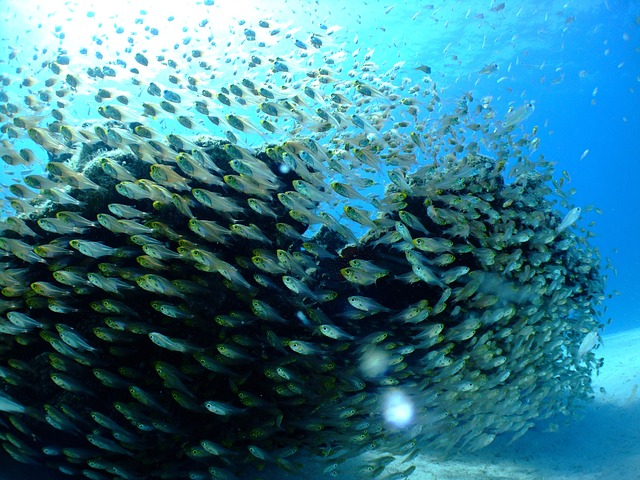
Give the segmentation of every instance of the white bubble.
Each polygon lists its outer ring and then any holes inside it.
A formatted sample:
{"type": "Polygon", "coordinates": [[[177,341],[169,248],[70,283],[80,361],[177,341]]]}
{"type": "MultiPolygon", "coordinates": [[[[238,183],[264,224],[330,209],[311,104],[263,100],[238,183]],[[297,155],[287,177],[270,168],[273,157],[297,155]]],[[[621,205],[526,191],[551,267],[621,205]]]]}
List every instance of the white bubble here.
{"type": "Polygon", "coordinates": [[[384,402],[384,417],[387,422],[399,428],[404,428],[410,423],[413,417],[414,409],[413,404],[406,394],[398,390],[393,390],[386,395],[384,402]]]}
{"type": "Polygon", "coordinates": [[[377,348],[371,348],[364,351],[361,357],[360,365],[360,369],[363,375],[368,378],[375,378],[383,376],[387,370],[389,365],[389,356],[387,352],[377,348]]]}
{"type": "Polygon", "coordinates": [[[280,164],[278,167],[281,174],[286,174],[290,172],[291,170],[291,169],[288,165],[284,164],[280,164]]]}

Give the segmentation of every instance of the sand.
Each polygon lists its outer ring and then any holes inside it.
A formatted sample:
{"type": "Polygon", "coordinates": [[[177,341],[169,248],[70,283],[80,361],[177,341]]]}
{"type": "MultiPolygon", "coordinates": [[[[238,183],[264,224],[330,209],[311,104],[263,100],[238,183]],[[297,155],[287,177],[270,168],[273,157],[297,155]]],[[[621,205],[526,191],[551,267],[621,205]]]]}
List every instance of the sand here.
{"type": "Polygon", "coordinates": [[[567,480],[640,480],[640,392],[636,392],[640,383],[640,328],[612,335],[605,335],[598,352],[606,359],[598,377],[594,379],[595,400],[583,413],[582,418],[573,420],[556,432],[545,432],[533,429],[513,445],[507,446],[506,441],[500,441],[474,454],[458,455],[445,460],[423,456],[416,459],[417,470],[410,480],[482,480],[486,479],[567,480]]]}

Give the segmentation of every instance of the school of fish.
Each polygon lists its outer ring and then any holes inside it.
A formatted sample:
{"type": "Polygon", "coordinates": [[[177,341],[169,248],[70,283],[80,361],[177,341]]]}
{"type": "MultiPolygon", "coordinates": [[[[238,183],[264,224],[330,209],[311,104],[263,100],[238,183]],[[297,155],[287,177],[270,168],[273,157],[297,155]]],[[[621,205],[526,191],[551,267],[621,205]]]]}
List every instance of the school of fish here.
{"type": "Polygon", "coordinates": [[[515,441],[540,421],[556,426],[592,396],[591,376],[603,363],[596,355],[604,288],[600,258],[579,218],[586,211],[572,204],[570,191],[554,176],[552,163],[534,154],[538,140],[519,126],[534,108],[530,102],[504,117],[492,108],[490,98],[474,98],[473,93],[445,101],[425,67],[420,82],[403,78],[403,61],[385,70],[373,61],[373,51],[346,56],[329,26],[310,33],[267,20],[237,26],[238,42],[229,48],[243,58],[234,76],[214,75],[214,53],[183,44],[189,55],[149,57],[134,49],[118,63],[75,69],[73,52],[51,52],[41,71],[0,76],[3,86],[22,84],[23,99],[5,87],[0,94],[0,156],[5,163],[35,169],[7,187],[0,239],[0,444],[15,460],[45,465],[79,479],[237,479],[272,465],[303,476],[303,454],[321,461],[325,475],[387,480],[408,478],[415,469],[411,460],[424,451],[480,450],[502,434],[515,441]],[[412,403],[413,419],[404,429],[389,425],[383,414],[385,396],[398,391],[412,403]],[[74,102],[87,102],[98,119],[80,120],[67,112],[74,102]],[[290,57],[270,57],[268,46],[274,40],[292,43],[290,57]],[[143,71],[152,66],[162,73],[148,80],[143,71]]]}

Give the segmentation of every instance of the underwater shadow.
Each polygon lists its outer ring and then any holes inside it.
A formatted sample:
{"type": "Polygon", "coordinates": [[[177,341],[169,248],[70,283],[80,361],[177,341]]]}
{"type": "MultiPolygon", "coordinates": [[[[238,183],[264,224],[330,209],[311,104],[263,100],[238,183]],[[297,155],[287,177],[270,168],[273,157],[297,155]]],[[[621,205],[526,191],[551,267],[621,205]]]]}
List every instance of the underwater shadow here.
{"type": "Polygon", "coordinates": [[[0,480],[22,480],[26,479],[39,480],[69,480],[70,477],[52,469],[48,469],[45,467],[20,463],[5,454],[0,454],[0,480]]]}

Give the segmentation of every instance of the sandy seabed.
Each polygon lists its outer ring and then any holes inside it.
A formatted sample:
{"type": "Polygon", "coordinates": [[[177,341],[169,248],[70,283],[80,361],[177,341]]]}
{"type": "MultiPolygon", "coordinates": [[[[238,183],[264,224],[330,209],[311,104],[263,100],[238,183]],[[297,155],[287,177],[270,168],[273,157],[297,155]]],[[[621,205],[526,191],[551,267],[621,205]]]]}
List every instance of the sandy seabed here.
{"type": "Polygon", "coordinates": [[[493,479],[534,480],[640,480],[640,392],[636,392],[640,383],[640,328],[610,335],[605,335],[597,353],[604,357],[605,362],[594,382],[595,398],[579,418],[560,428],[557,432],[545,432],[533,429],[514,444],[507,446],[508,438],[498,442],[474,454],[456,455],[445,460],[423,456],[415,460],[417,468],[410,480],[488,480],[493,479]]]}
{"type": "MultiPolygon", "coordinates": [[[[640,328],[604,336],[598,352],[606,361],[594,381],[595,399],[578,419],[574,419],[555,432],[544,432],[534,428],[514,444],[507,446],[508,438],[498,441],[477,453],[453,455],[447,458],[425,454],[413,460],[417,468],[410,478],[416,480],[640,480],[640,394],[637,390],[640,383],[640,328]]],[[[0,457],[0,480],[55,480],[72,478],[57,473],[26,465],[21,465],[6,457],[0,457]]],[[[280,472],[274,478],[305,478],[280,472]]],[[[408,465],[399,465],[397,470],[404,470],[408,465]]],[[[395,471],[392,464],[389,471],[395,471]]]]}

